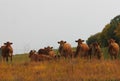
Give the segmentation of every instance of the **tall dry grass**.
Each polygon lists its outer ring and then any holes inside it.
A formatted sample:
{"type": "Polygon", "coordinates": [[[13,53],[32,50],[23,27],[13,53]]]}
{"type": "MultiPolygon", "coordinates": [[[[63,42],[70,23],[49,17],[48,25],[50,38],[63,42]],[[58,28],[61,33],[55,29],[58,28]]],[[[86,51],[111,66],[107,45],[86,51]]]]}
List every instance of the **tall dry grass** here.
{"type": "Polygon", "coordinates": [[[74,59],[63,59],[50,61],[38,62],[32,62],[32,63],[29,61],[15,62],[15,61],[12,63],[0,63],[0,81],[120,81],[120,60],[94,60],[86,60],[78,58],[74,59]]]}

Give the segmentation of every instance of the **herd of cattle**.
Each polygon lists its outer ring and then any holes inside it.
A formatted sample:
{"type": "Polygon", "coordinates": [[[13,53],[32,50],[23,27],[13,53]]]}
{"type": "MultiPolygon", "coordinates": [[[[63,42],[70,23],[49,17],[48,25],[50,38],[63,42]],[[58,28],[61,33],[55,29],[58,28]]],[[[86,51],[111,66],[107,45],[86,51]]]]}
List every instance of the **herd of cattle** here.
{"type": "MultiPolygon", "coordinates": [[[[62,40],[58,42],[59,46],[57,54],[53,49],[53,47],[47,46],[49,47],[42,48],[37,51],[35,50],[31,50],[29,53],[29,57],[31,60],[32,61],[39,61],[50,60],[60,58],[62,57],[67,58],[73,58],[77,57],[89,59],[95,58],[100,59],[105,58],[103,57],[103,53],[102,51],[99,43],[97,42],[91,43],[93,44],[87,45],[88,44],[84,43],[84,40],[80,39],[79,39],[74,42],[78,43],[77,48],[76,46],[76,50],[73,50],[70,44],[65,41],[62,40]]],[[[119,46],[115,41],[114,39],[109,39],[108,42],[109,46],[108,44],[108,50],[109,54],[111,57],[111,59],[117,59],[119,52],[119,46]]],[[[3,60],[4,62],[6,58],[6,61],[8,61],[8,57],[12,58],[11,59],[12,62],[13,51],[13,47],[12,49],[11,44],[13,43],[7,42],[2,46],[0,47],[2,48],[0,48],[3,60]]]]}
{"type": "MultiPolygon", "coordinates": [[[[49,46],[47,47],[43,48],[45,49],[39,49],[37,53],[35,50],[31,50],[29,53],[29,57],[31,58],[31,61],[40,61],[47,60],[56,59],[61,57],[68,58],[73,58],[77,57],[89,59],[95,58],[98,59],[103,59],[104,57],[103,58],[103,53],[101,49],[100,44],[97,42],[91,43],[93,44],[87,45],[85,42],[84,44],[84,40],[80,39],[79,39],[75,41],[77,44],[78,42],[78,44],[75,51],[73,50],[70,44],[65,41],[62,40],[58,42],[59,46],[57,55],[53,49],[54,48],[49,46]]],[[[109,54],[111,57],[111,59],[117,59],[119,52],[119,46],[115,41],[114,39],[109,39],[108,42],[109,46],[108,44],[108,50],[109,54]]]]}

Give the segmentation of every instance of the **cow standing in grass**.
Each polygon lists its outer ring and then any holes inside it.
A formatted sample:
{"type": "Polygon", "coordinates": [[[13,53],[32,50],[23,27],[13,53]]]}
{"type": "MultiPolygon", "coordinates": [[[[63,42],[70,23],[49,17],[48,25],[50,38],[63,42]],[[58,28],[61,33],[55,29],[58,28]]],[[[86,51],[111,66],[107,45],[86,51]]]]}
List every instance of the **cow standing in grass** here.
{"type": "Polygon", "coordinates": [[[31,61],[35,61],[36,62],[40,61],[51,60],[53,58],[49,56],[44,54],[38,54],[35,50],[31,50],[29,53],[29,58],[31,58],[31,61]]]}
{"type": "Polygon", "coordinates": [[[114,39],[110,39],[109,41],[108,39],[108,45],[109,43],[108,50],[108,51],[111,57],[111,59],[117,59],[119,52],[119,45],[116,43],[114,39]]]}
{"type": "Polygon", "coordinates": [[[79,40],[74,41],[78,43],[75,54],[75,57],[79,56],[82,57],[86,58],[87,57],[88,59],[89,53],[89,48],[87,44],[83,43],[84,41],[85,40],[77,39],[79,40]]]}
{"type": "Polygon", "coordinates": [[[96,59],[101,59],[103,56],[103,54],[101,50],[100,46],[98,42],[96,42],[92,43],[89,47],[90,47],[90,52],[89,52],[91,56],[98,58],[96,59]]]}
{"type": "Polygon", "coordinates": [[[5,61],[5,58],[8,63],[8,58],[9,56],[12,63],[13,50],[12,46],[10,45],[14,44],[10,42],[6,42],[6,44],[5,42],[3,46],[1,46],[2,61],[5,61]]]}
{"type": "Polygon", "coordinates": [[[73,54],[71,45],[65,41],[62,40],[57,43],[60,44],[58,51],[59,52],[61,56],[66,57],[64,58],[71,57],[72,59],[73,54]]]}

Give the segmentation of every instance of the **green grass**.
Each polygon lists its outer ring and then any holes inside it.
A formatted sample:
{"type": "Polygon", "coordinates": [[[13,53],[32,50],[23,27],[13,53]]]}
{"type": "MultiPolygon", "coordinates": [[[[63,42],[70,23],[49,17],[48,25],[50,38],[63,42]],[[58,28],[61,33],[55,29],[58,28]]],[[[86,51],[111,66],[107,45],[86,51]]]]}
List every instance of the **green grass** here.
{"type": "Polygon", "coordinates": [[[30,61],[30,57],[29,59],[28,54],[17,54],[13,56],[13,62],[18,62],[22,63],[25,62],[29,62],[30,61]]]}

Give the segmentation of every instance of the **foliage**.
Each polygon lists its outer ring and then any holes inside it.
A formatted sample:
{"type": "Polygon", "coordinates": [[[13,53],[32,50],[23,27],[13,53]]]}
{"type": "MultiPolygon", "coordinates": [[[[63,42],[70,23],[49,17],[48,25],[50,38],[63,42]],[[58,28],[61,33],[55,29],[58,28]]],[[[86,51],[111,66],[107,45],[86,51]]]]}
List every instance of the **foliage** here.
{"type": "Polygon", "coordinates": [[[110,23],[105,26],[103,30],[99,33],[100,34],[96,36],[96,34],[89,37],[87,41],[88,45],[89,44],[95,41],[100,41],[102,46],[104,47],[108,46],[107,40],[111,38],[115,39],[117,43],[120,43],[120,15],[119,15],[115,17],[110,21],[110,23]]]}
{"type": "Polygon", "coordinates": [[[88,45],[92,43],[93,42],[97,42],[95,41],[101,42],[99,41],[100,39],[100,34],[102,33],[98,33],[94,35],[93,35],[88,38],[87,43],[88,45]]]}

